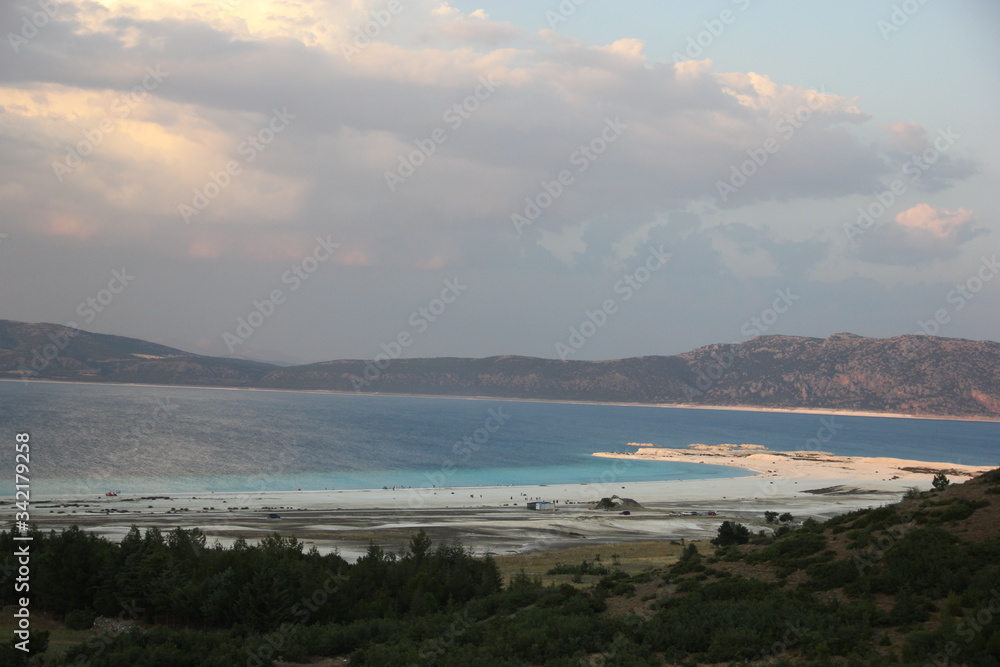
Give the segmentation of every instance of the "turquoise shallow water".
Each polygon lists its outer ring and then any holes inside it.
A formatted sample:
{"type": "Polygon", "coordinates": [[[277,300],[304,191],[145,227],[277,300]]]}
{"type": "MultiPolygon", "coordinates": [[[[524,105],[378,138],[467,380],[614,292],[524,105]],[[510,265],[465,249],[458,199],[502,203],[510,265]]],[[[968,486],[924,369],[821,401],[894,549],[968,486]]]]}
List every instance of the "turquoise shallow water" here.
{"type": "MultiPolygon", "coordinates": [[[[817,415],[507,401],[188,388],[44,383],[0,382],[0,436],[12,444],[2,449],[5,468],[0,493],[13,494],[14,433],[27,430],[31,435],[31,484],[34,495],[50,493],[205,491],[242,491],[444,485],[453,486],[591,482],[606,479],[613,461],[590,456],[595,451],[624,450],[627,442],[649,442],[678,448],[694,443],[755,443],[779,450],[820,449],[842,455],[885,456],[980,465],[1000,465],[1000,423],[834,416],[835,437],[826,440],[830,418],[817,415]]],[[[741,471],[727,467],[659,462],[632,462],[624,471],[620,462],[614,479],[621,482],[737,476],[741,471]]]]}

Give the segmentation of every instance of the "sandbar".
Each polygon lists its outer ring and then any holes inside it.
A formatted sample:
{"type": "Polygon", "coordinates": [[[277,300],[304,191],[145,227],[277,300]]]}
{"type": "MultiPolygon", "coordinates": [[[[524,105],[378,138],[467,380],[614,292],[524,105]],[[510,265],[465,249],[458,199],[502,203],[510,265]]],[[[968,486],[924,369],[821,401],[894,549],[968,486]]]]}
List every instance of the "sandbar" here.
{"type": "Polygon", "coordinates": [[[807,517],[822,519],[855,509],[897,502],[910,487],[927,490],[936,472],[944,472],[956,483],[992,468],[896,459],[835,456],[824,452],[774,452],[753,445],[695,446],[677,450],[642,444],[635,453],[595,453],[610,460],[600,483],[507,486],[281,491],[171,493],[154,495],[127,492],[113,497],[90,495],[32,497],[31,520],[44,530],[74,526],[119,540],[132,525],[144,529],[200,528],[209,542],[229,546],[240,536],[251,543],[272,532],[295,538],[323,553],[337,552],[349,560],[364,554],[371,542],[391,551],[400,551],[415,532],[423,528],[436,543],[457,541],[478,554],[514,554],[583,545],[712,538],[722,520],[739,520],[755,531],[771,529],[763,520],[763,511],[790,512],[799,522],[807,517]],[[690,480],[633,482],[620,481],[631,459],[677,461],[733,466],[756,474],[739,477],[690,480]],[[628,512],[594,509],[599,499],[616,496],[637,502],[628,512]],[[529,510],[526,503],[537,500],[553,501],[549,510],[529,510]]]}

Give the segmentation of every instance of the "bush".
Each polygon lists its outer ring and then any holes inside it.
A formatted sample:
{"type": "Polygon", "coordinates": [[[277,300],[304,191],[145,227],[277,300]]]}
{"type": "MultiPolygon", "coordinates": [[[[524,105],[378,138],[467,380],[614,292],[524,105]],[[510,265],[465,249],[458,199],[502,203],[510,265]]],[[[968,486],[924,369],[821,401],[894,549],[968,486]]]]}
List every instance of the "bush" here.
{"type": "Polygon", "coordinates": [[[778,565],[782,565],[790,567],[795,566],[794,560],[815,554],[826,547],[826,539],[821,533],[798,531],[776,541],[761,551],[749,557],[750,562],[758,562],[771,561],[778,565]]]}
{"type": "Polygon", "coordinates": [[[950,485],[950,481],[945,474],[941,473],[935,475],[932,482],[932,487],[937,491],[941,491],[950,485]]]}
{"type": "Polygon", "coordinates": [[[556,566],[548,570],[547,575],[554,575],[567,574],[576,575],[597,575],[601,576],[609,574],[610,570],[605,566],[588,561],[583,560],[579,566],[570,565],[557,562],[556,566]]]}
{"type": "Polygon", "coordinates": [[[745,526],[737,522],[725,521],[719,527],[717,537],[710,542],[714,545],[723,547],[738,544],[745,544],[749,541],[750,535],[749,529],[745,526]]]}
{"type": "Polygon", "coordinates": [[[961,500],[950,505],[940,513],[940,519],[943,521],[950,521],[961,520],[967,518],[978,508],[988,505],[988,501],[969,501],[961,500]]]}
{"type": "Polygon", "coordinates": [[[860,574],[859,567],[850,559],[838,559],[830,562],[812,564],[807,568],[807,572],[811,577],[816,588],[824,590],[846,586],[856,581],[860,574]]]}
{"type": "Polygon", "coordinates": [[[930,616],[927,609],[926,601],[921,597],[915,594],[908,588],[904,588],[897,596],[888,618],[889,622],[894,625],[907,625],[913,623],[920,623],[926,621],[930,616]]]}
{"type": "Polygon", "coordinates": [[[1000,468],[996,468],[986,472],[977,477],[976,480],[981,483],[994,484],[1000,484],[1000,468]]]}

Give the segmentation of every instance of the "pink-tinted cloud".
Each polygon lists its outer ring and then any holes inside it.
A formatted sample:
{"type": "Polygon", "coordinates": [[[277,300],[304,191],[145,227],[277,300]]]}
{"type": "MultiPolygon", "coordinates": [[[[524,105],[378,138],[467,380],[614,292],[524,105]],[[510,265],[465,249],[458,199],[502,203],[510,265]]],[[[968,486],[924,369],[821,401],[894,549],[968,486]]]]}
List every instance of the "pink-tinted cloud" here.
{"type": "Polygon", "coordinates": [[[859,254],[861,258],[873,263],[901,265],[919,264],[938,259],[945,259],[958,255],[961,246],[972,239],[989,232],[978,226],[978,219],[973,211],[963,208],[955,210],[940,209],[926,203],[921,203],[897,214],[893,220],[882,227],[871,230],[860,245],[859,254]]]}
{"type": "Polygon", "coordinates": [[[971,211],[963,208],[953,211],[942,209],[937,209],[927,203],[922,203],[898,214],[895,218],[895,224],[908,229],[913,233],[925,232],[942,239],[954,239],[977,220],[975,214],[971,211]]]}

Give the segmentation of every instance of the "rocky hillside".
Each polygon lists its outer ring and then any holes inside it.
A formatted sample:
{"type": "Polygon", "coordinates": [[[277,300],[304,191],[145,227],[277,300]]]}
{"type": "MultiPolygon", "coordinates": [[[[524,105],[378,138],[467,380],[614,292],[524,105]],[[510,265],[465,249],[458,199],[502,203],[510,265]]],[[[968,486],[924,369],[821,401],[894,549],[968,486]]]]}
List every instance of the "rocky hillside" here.
{"type": "Polygon", "coordinates": [[[849,334],[838,334],[825,339],[765,335],[736,346],[708,346],[680,356],[696,374],[695,387],[704,392],[699,400],[712,404],[739,404],[778,407],[820,407],[922,414],[981,415],[1000,415],[1000,344],[990,341],[976,341],[909,335],[885,339],[866,338],[849,334]],[[723,368],[728,352],[732,355],[730,366],[723,368]]]}
{"type": "Polygon", "coordinates": [[[134,339],[87,333],[53,325],[0,321],[0,377],[222,386],[564,400],[859,410],[907,414],[1000,417],[1000,343],[910,335],[881,340],[840,333],[826,339],[765,335],[740,344],[707,346],[681,355],[643,357],[604,361],[568,361],[512,356],[479,359],[445,358],[421,359],[340,360],[283,368],[263,363],[201,356],[134,339]]]}
{"type": "Polygon", "coordinates": [[[644,357],[598,362],[553,360],[521,357],[495,357],[483,359],[400,359],[382,363],[382,369],[370,361],[335,361],[274,370],[261,380],[261,386],[371,392],[656,403],[683,403],[726,406],[804,407],[935,415],[1000,416],[1000,343],[918,336],[875,339],[839,333],[826,339],[779,336],[759,337],[738,345],[712,345],[673,357],[644,357]]]}
{"type": "Polygon", "coordinates": [[[200,356],[172,348],[132,338],[92,333],[51,324],[32,324],[0,320],[0,379],[40,379],[99,382],[232,386],[250,386],[276,366],[256,362],[200,356]]]}

